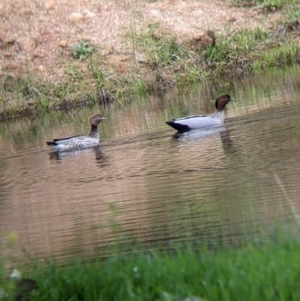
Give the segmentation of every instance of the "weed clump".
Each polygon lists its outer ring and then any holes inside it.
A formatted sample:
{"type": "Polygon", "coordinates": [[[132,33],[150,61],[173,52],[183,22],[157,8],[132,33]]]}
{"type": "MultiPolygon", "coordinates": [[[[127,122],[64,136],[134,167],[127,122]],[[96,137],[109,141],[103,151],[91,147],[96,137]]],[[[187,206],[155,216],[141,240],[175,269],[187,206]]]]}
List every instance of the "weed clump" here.
{"type": "Polygon", "coordinates": [[[95,50],[95,48],[91,45],[89,41],[80,41],[79,43],[72,48],[72,56],[80,60],[85,60],[90,57],[95,50]]]}

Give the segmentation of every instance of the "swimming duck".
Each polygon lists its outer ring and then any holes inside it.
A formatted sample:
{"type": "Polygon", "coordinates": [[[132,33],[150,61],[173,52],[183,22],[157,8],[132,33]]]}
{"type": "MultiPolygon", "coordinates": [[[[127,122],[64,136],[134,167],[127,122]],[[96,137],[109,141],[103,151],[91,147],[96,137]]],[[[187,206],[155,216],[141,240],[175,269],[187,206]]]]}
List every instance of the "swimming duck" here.
{"type": "Polygon", "coordinates": [[[53,141],[49,141],[48,140],[47,145],[54,147],[57,151],[74,150],[98,146],[99,144],[99,135],[97,127],[100,122],[105,119],[101,114],[95,114],[90,118],[90,122],[91,128],[90,133],[86,136],[73,136],[65,138],[57,139],[53,139],[53,141]]]}
{"type": "Polygon", "coordinates": [[[226,94],[222,94],[216,99],[215,104],[216,110],[213,114],[205,116],[197,115],[189,116],[181,118],[174,119],[165,123],[177,130],[179,132],[184,132],[197,129],[202,129],[219,126],[223,125],[224,121],[225,107],[227,103],[234,99],[229,96],[231,95],[226,94]]]}

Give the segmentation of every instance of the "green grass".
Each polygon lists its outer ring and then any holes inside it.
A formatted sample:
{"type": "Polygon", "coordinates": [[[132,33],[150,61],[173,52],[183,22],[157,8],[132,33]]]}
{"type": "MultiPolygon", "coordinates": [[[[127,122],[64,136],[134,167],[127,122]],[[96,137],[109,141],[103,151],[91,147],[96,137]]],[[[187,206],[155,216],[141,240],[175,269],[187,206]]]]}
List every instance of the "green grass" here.
{"type": "Polygon", "coordinates": [[[300,6],[299,8],[293,9],[288,10],[288,12],[284,18],[283,17],[282,23],[284,31],[288,33],[291,33],[299,31],[300,25],[300,6]]]}
{"type": "Polygon", "coordinates": [[[144,33],[140,34],[137,38],[137,43],[135,43],[140,51],[146,54],[147,61],[153,68],[157,68],[157,66],[167,66],[180,59],[186,56],[186,51],[185,47],[177,42],[174,36],[160,30],[160,27],[158,23],[153,23],[148,25],[148,26],[144,33]]]}
{"type": "MultiPolygon", "coordinates": [[[[30,300],[125,300],[163,300],[170,301],[195,296],[208,301],[240,301],[275,300],[286,301],[300,300],[300,290],[299,286],[300,274],[300,243],[297,239],[274,236],[273,241],[257,244],[247,243],[238,247],[204,246],[179,246],[169,251],[161,251],[155,250],[143,251],[139,248],[117,255],[113,255],[105,260],[98,260],[82,263],[75,261],[64,266],[53,263],[41,264],[35,264],[33,269],[26,272],[24,276],[35,280],[38,285],[38,289],[32,292],[30,300]]],[[[2,282],[2,287],[10,295],[4,300],[13,300],[16,288],[9,282],[2,282]]]]}
{"type": "Polygon", "coordinates": [[[271,50],[267,53],[262,53],[258,60],[253,63],[253,69],[256,68],[259,70],[263,69],[265,70],[269,68],[283,67],[285,66],[292,65],[295,57],[299,57],[300,53],[299,46],[295,43],[287,46],[281,45],[281,46],[271,50]]]}
{"type": "Polygon", "coordinates": [[[272,12],[282,9],[285,5],[290,4],[297,3],[296,0],[258,0],[260,1],[256,1],[259,3],[260,7],[267,11],[272,12]]]}
{"type": "Polygon", "coordinates": [[[233,0],[232,3],[238,6],[252,6],[256,5],[268,12],[273,12],[277,10],[279,10],[285,6],[283,5],[296,3],[297,0],[233,0]]]}

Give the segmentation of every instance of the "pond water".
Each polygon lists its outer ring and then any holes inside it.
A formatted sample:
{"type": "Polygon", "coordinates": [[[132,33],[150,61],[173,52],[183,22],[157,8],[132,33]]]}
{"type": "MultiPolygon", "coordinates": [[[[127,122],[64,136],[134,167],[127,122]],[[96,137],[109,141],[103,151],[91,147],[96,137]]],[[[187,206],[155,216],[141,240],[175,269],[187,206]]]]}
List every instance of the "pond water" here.
{"type": "Polygon", "coordinates": [[[134,237],[148,247],[165,244],[175,241],[226,241],[233,242],[241,237],[262,229],[271,229],[273,225],[279,223],[284,227],[296,220],[300,210],[299,196],[300,192],[299,176],[300,172],[300,71],[297,67],[241,80],[214,82],[205,82],[195,87],[187,87],[185,91],[173,91],[163,96],[133,101],[127,106],[117,102],[109,107],[101,107],[78,109],[67,114],[55,112],[41,118],[11,120],[0,124],[0,256],[20,259],[25,256],[66,258],[72,256],[89,257],[102,252],[117,239],[122,243],[134,237]],[[175,131],[164,123],[170,119],[191,114],[206,114],[214,111],[214,98],[223,91],[237,99],[227,106],[225,128],[209,132],[199,132],[174,138],[175,131]],[[58,154],[52,151],[46,144],[45,140],[89,132],[89,116],[100,110],[108,118],[99,125],[101,148],[58,154]]]}

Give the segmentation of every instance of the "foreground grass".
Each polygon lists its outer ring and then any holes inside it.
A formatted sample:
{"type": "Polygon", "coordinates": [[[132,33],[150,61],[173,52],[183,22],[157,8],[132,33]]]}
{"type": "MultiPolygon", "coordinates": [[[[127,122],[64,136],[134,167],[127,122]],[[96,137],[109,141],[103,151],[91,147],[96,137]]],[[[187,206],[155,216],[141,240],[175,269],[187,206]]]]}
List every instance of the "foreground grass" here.
{"type": "Polygon", "coordinates": [[[251,29],[242,28],[237,30],[227,29],[223,35],[210,30],[189,41],[179,43],[176,38],[169,33],[162,31],[158,23],[150,24],[141,32],[137,32],[133,28],[126,38],[132,46],[132,56],[123,73],[119,71],[120,66],[114,66],[107,63],[114,60],[113,55],[100,55],[88,41],[82,41],[72,49],[69,61],[65,63],[65,75],[60,83],[53,84],[32,74],[16,77],[8,75],[1,78],[0,93],[0,120],[18,115],[40,114],[52,110],[68,110],[80,106],[92,106],[97,103],[106,104],[116,101],[122,102],[140,98],[145,99],[148,94],[164,92],[174,86],[179,87],[200,82],[205,78],[213,77],[218,78],[237,76],[244,76],[273,68],[280,68],[300,62],[299,28],[300,10],[296,0],[269,0],[260,1],[237,0],[232,2],[243,6],[256,5],[264,14],[270,14],[274,11],[280,11],[282,15],[281,19],[271,28],[262,25],[251,29]]]}
{"type": "MultiPolygon", "coordinates": [[[[30,300],[147,300],[181,300],[188,297],[197,297],[202,300],[217,301],[221,300],[236,301],[278,300],[285,301],[300,300],[300,241],[293,239],[281,239],[272,242],[259,245],[248,244],[238,248],[216,248],[210,249],[205,247],[191,248],[181,246],[170,252],[151,251],[147,252],[133,252],[129,255],[115,255],[104,261],[96,261],[83,263],[75,262],[65,266],[60,266],[50,262],[44,266],[38,264],[25,276],[37,281],[38,288],[31,293],[30,300]]],[[[5,282],[1,284],[9,294],[4,300],[12,300],[15,296],[14,289],[5,282]]]]}

